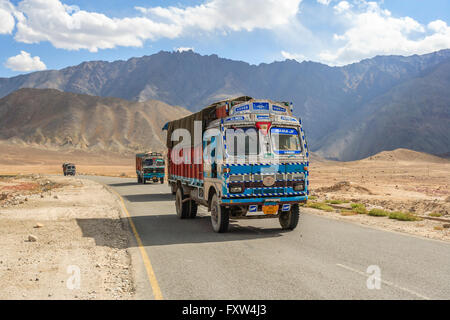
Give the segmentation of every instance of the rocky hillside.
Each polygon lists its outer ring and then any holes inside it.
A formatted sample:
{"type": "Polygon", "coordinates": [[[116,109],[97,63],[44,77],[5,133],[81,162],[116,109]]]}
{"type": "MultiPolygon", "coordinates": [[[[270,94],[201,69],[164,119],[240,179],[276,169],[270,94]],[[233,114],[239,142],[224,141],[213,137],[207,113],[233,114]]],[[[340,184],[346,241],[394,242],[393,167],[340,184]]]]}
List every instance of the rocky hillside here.
{"type": "Polygon", "coordinates": [[[370,156],[384,150],[393,150],[399,147],[440,155],[450,152],[450,59],[424,71],[417,76],[393,87],[385,93],[376,97],[364,105],[342,122],[341,127],[320,141],[321,149],[317,152],[321,155],[341,160],[352,160],[370,156]]]}
{"type": "Polygon", "coordinates": [[[107,98],[63,92],[52,89],[21,89],[0,100],[0,140],[7,140],[11,142],[41,145],[51,147],[100,151],[104,150],[123,153],[146,150],[163,150],[165,139],[161,130],[162,126],[168,121],[182,117],[190,113],[185,108],[171,106],[159,101],[151,100],[144,102],[132,102],[117,98],[107,98]]]}
{"type": "MultiPolygon", "coordinates": [[[[102,96],[111,96],[136,101],[156,99],[172,105],[180,105],[194,112],[212,102],[227,97],[244,94],[256,97],[293,101],[295,105],[295,114],[303,119],[311,149],[325,157],[345,160],[362,158],[380,151],[404,147],[439,154],[450,152],[448,141],[435,134],[433,127],[444,128],[446,119],[434,118],[429,123],[427,116],[421,119],[421,130],[415,131],[416,137],[411,141],[409,118],[395,117],[399,108],[406,112],[411,104],[409,90],[415,90],[424,76],[434,72],[438,66],[450,61],[450,49],[425,55],[407,57],[397,56],[380,56],[343,67],[330,67],[319,63],[309,62],[299,63],[293,60],[256,65],[220,58],[216,55],[203,56],[193,52],[162,52],[149,56],[114,62],[94,61],[59,70],[43,71],[0,80],[0,97],[23,87],[44,88],[55,88],[63,91],[102,96]],[[385,123],[372,119],[378,112],[383,113],[386,120],[394,121],[396,129],[388,139],[379,134],[383,131],[391,130],[392,124],[387,127],[385,123]],[[370,123],[370,130],[358,129],[365,123],[370,123]],[[387,100],[395,97],[395,105],[387,100]],[[357,140],[354,135],[364,135],[357,140]]],[[[443,107],[435,102],[446,101],[448,92],[433,89],[446,80],[435,76],[429,86],[421,89],[422,99],[420,104],[415,104],[413,117],[417,120],[420,113],[427,114],[446,113],[438,110],[443,107]]]]}

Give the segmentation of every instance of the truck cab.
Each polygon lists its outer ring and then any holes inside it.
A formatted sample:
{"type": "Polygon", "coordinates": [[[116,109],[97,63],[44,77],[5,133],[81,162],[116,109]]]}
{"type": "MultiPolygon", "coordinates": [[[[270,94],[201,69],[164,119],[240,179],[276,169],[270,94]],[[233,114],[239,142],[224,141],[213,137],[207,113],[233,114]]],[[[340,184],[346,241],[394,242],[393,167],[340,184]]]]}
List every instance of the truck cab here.
{"type": "Polygon", "coordinates": [[[177,168],[169,163],[169,182],[176,194],[177,213],[183,218],[183,209],[186,217],[191,217],[198,204],[207,206],[211,214],[212,228],[217,232],[227,232],[229,219],[245,219],[278,218],[282,228],[292,230],[297,226],[299,215],[299,204],[306,202],[308,194],[308,156],[307,145],[301,121],[292,115],[292,104],[248,97],[247,96],[215,103],[216,119],[205,121],[207,125],[202,131],[202,160],[200,172],[195,185],[184,179],[185,173],[178,168],[178,176],[173,174],[177,168]]]}
{"type": "Polygon", "coordinates": [[[136,166],[137,182],[145,184],[148,181],[164,183],[165,171],[165,160],[162,154],[158,152],[150,152],[144,153],[136,154],[136,166]]]}
{"type": "Polygon", "coordinates": [[[74,176],[76,173],[76,166],[72,163],[67,163],[67,162],[62,165],[63,171],[64,176],[70,175],[74,176]]]}

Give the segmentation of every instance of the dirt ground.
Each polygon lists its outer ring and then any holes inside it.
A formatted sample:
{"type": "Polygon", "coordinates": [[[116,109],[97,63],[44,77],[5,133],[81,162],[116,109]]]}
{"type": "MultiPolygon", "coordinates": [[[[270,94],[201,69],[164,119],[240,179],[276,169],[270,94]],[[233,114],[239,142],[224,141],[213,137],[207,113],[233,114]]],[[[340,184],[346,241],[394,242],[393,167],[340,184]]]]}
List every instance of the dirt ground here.
{"type": "Polygon", "coordinates": [[[0,142],[0,175],[21,174],[62,174],[62,164],[65,162],[72,162],[76,164],[77,174],[89,174],[115,176],[124,176],[133,177],[136,175],[134,154],[122,155],[106,152],[89,152],[81,150],[58,150],[49,148],[39,147],[22,146],[5,142],[0,142]]]}
{"type": "Polygon", "coordinates": [[[0,243],[2,243],[0,254],[0,299],[132,299],[135,291],[133,280],[130,256],[127,249],[130,241],[125,222],[122,217],[117,199],[101,185],[91,181],[75,178],[33,175],[17,177],[0,177],[0,243]]]}
{"type": "Polygon", "coordinates": [[[305,208],[309,212],[327,217],[361,224],[376,228],[412,234],[423,237],[441,240],[450,241],[450,161],[426,154],[403,149],[399,149],[392,151],[384,152],[363,160],[350,162],[339,162],[318,160],[310,162],[310,194],[318,198],[314,202],[322,203],[333,200],[338,200],[348,202],[340,205],[329,205],[333,207],[333,211],[328,211],[305,208]],[[418,217],[421,221],[400,221],[383,217],[370,216],[366,214],[358,214],[342,215],[347,210],[351,210],[350,203],[357,203],[364,204],[367,209],[382,209],[390,212],[395,211],[408,212],[418,217]]]}
{"type": "Polygon", "coordinates": [[[310,182],[311,194],[316,195],[321,199],[341,199],[378,206],[388,210],[394,210],[407,211],[419,214],[437,213],[446,216],[450,216],[450,161],[422,153],[403,149],[388,152],[384,152],[370,158],[358,161],[348,162],[320,161],[310,163],[310,182]]]}

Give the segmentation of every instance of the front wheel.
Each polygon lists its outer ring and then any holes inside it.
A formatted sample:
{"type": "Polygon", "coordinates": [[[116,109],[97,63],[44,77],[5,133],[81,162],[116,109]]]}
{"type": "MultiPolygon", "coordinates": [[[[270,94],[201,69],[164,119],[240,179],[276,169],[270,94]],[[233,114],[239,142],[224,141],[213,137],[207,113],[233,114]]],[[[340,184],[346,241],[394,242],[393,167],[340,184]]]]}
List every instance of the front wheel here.
{"type": "Polygon", "coordinates": [[[279,215],[279,221],[282,228],[282,229],[287,230],[293,230],[297,227],[299,219],[300,212],[299,205],[295,204],[291,206],[291,210],[287,212],[281,212],[279,215]]]}
{"type": "Polygon", "coordinates": [[[163,184],[164,182],[164,178],[160,178],[160,183],[163,184]]]}
{"type": "Polygon", "coordinates": [[[188,200],[189,213],[188,218],[193,219],[196,217],[198,210],[198,205],[194,200],[190,200],[189,202],[188,200]]]}
{"type": "Polygon", "coordinates": [[[211,221],[214,232],[223,233],[228,231],[229,223],[229,210],[228,210],[220,205],[219,200],[216,194],[214,194],[211,201],[211,221]]]}
{"type": "Polygon", "coordinates": [[[175,203],[176,207],[176,211],[178,218],[183,219],[188,218],[190,213],[189,206],[189,201],[183,201],[185,198],[182,188],[183,187],[179,187],[176,191],[176,198],[175,203]]]}

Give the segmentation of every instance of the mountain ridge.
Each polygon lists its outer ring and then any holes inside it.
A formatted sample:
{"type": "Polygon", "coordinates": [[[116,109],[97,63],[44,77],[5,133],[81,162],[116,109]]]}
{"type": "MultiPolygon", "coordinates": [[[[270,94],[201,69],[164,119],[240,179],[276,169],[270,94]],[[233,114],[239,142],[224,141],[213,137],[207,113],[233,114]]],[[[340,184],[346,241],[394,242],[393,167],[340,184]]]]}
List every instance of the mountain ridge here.
{"type": "MultiPolygon", "coordinates": [[[[430,54],[405,57],[401,56],[379,56],[341,67],[331,67],[317,62],[288,60],[252,65],[246,62],[220,58],[216,54],[204,56],[192,51],[181,52],[171,52],[163,51],[152,55],[111,62],[100,61],[86,62],[59,70],[42,71],[14,77],[0,79],[0,97],[21,87],[52,88],[64,91],[107,97],[112,96],[133,101],[159,100],[172,105],[179,105],[191,111],[196,111],[213,102],[227,97],[245,94],[257,98],[267,98],[275,100],[291,100],[294,104],[294,114],[302,118],[311,150],[319,152],[322,156],[349,160],[359,159],[380,150],[369,145],[363,147],[357,146],[354,151],[336,152],[331,149],[333,141],[330,137],[337,134],[351,138],[354,131],[355,123],[364,122],[361,114],[372,114],[383,108],[381,97],[400,84],[417,79],[420,74],[450,59],[450,50],[442,50],[430,54]]],[[[445,146],[445,141],[438,144],[442,150],[427,149],[423,140],[408,146],[408,139],[402,138],[393,146],[386,145],[381,148],[408,147],[420,151],[439,153],[450,152],[450,146],[445,146]]],[[[400,100],[408,101],[408,94],[404,93],[400,100]]],[[[447,93],[439,92],[445,99],[447,93]]],[[[423,108],[434,108],[427,105],[423,108]]]]}
{"type": "Polygon", "coordinates": [[[59,91],[55,89],[36,89],[24,88],[14,92],[0,100],[0,139],[18,144],[37,145],[52,147],[84,150],[107,151],[122,153],[146,150],[164,150],[165,142],[161,128],[168,121],[188,115],[190,112],[180,107],[171,106],[159,101],[132,102],[117,98],[92,96],[59,91]]]}

